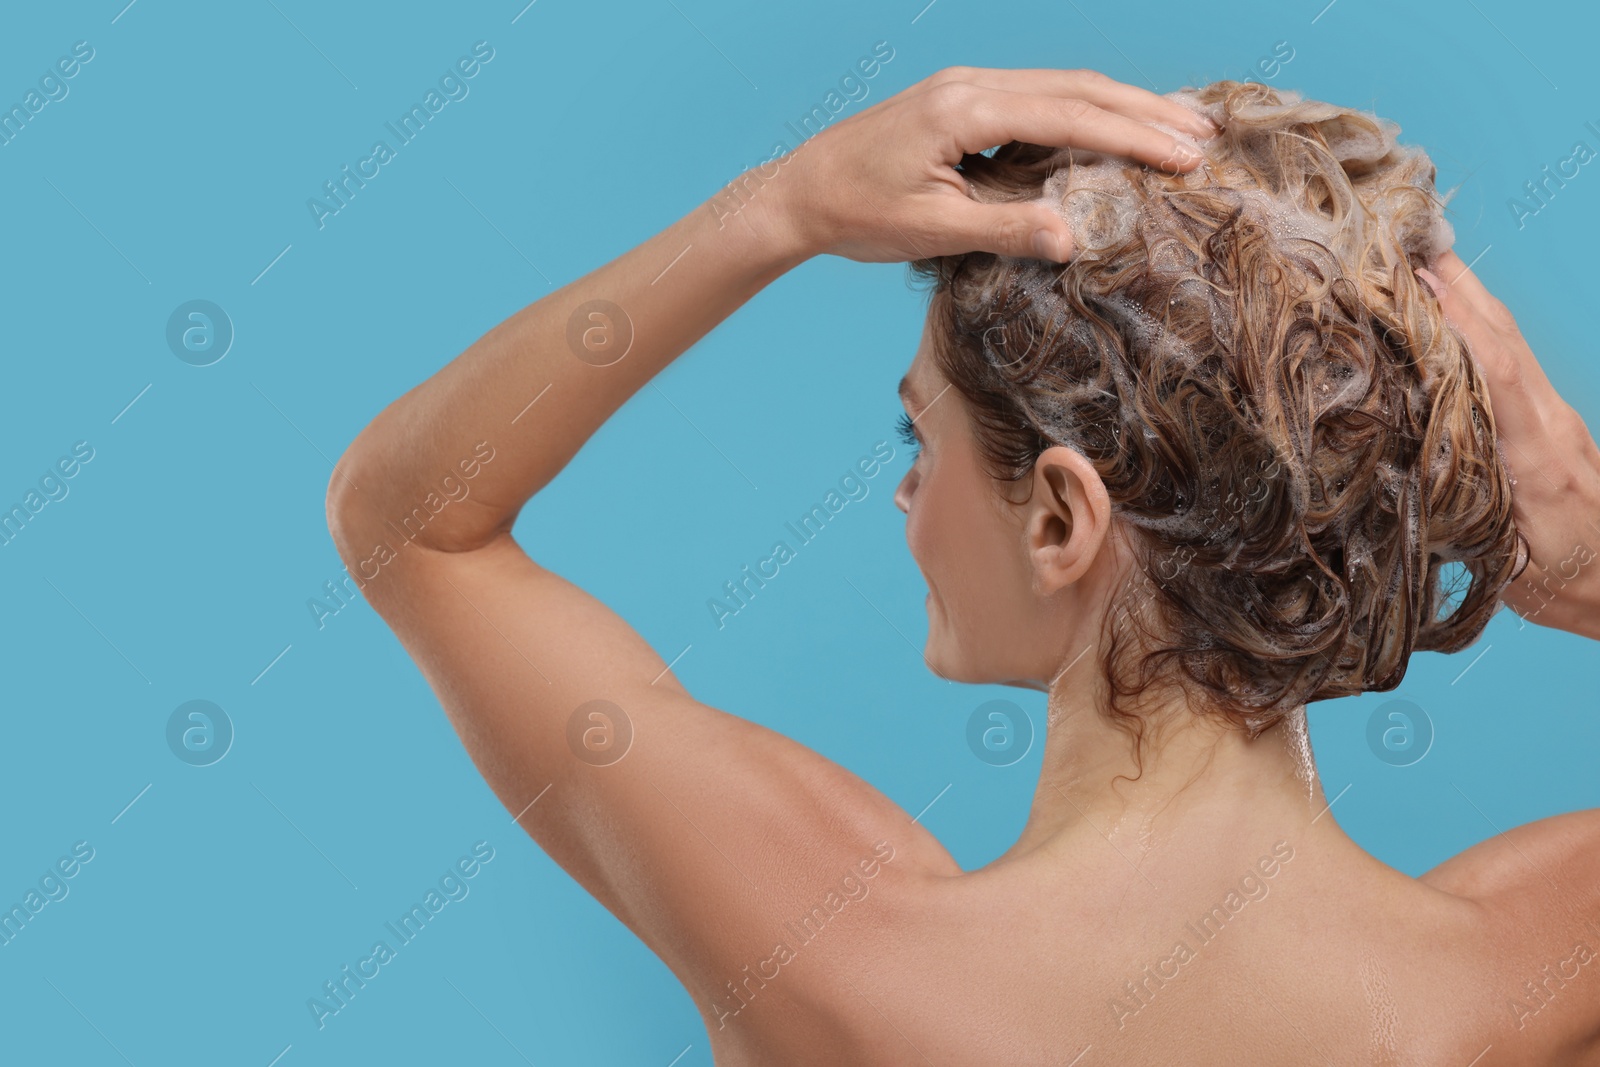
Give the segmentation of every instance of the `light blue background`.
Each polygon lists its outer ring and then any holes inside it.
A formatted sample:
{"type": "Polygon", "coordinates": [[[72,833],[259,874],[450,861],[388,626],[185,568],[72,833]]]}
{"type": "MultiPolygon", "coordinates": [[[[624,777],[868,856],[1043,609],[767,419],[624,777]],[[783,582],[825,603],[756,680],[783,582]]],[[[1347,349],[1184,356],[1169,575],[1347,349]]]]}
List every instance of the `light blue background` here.
{"type": "MultiPolygon", "coordinates": [[[[538,1],[442,4],[213,3],[100,0],[13,8],[0,39],[0,102],[18,100],[55,59],[86,38],[97,55],[0,155],[7,413],[0,423],[0,504],[19,500],[51,463],[86,438],[96,456],[0,555],[6,621],[0,903],[11,903],[79,839],[97,855],[0,955],[0,1043],[7,1059],[89,1064],[600,1063],[695,1067],[711,1062],[698,1015],[666,969],[513,827],[469,763],[421,676],[371,609],[359,601],[317,627],[306,602],[341,571],[322,516],[331,463],[371,417],[510,313],[635,245],[761,159],[877,40],[896,54],[871,85],[870,104],[945,65],[1090,66],[1161,91],[1247,73],[1282,40],[1295,54],[1271,83],[1378,110],[1431,150],[1454,200],[1459,252],[1515,311],[1551,376],[1592,425],[1600,425],[1591,316],[1600,174],[1588,167],[1520,230],[1506,202],[1598,125],[1594,8],[1509,3],[1042,3],[652,0],[625,5],[538,1]],[[480,839],[497,850],[470,889],[319,1032],[305,1003],[480,839]],[[496,58],[320,231],[304,203],[481,39],[496,58]],[[196,297],[224,306],[238,331],[227,358],[203,369],[178,361],[163,340],[168,314],[196,297]],[[184,765],[165,746],[167,716],[196,697],[223,705],[238,732],[227,758],[205,769],[184,765]]],[[[945,684],[922,669],[923,589],[889,497],[908,459],[892,433],[895,383],[913,353],[923,308],[900,268],[820,259],[779,280],[628,404],[526,510],[518,530],[542,561],[615,606],[664,654],[696,695],[793,735],[858,772],[914,813],[946,789],[922,820],[970,867],[999,855],[1021,827],[1039,753],[998,769],[977,761],[964,744],[967,715],[985,699],[1016,699],[1044,726],[1041,694],[945,684]],[[705,603],[879,439],[896,445],[889,469],[720,633],[705,603]]],[[[1501,615],[1467,654],[1418,656],[1399,691],[1314,708],[1313,744],[1337,819],[1380,859],[1413,874],[1509,826],[1597,803],[1596,646],[1501,615]],[[1365,744],[1367,713],[1392,696],[1422,705],[1438,731],[1431,753],[1413,767],[1385,766],[1365,744]]]]}

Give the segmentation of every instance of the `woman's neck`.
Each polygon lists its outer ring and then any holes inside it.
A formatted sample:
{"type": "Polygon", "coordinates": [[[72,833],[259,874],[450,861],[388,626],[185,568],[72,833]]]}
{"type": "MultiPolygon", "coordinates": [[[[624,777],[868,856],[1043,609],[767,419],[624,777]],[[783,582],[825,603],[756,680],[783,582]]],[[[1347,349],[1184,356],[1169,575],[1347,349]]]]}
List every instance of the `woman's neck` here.
{"type": "Polygon", "coordinates": [[[1049,715],[1041,774],[1026,827],[1002,860],[1015,859],[1040,849],[1104,848],[1107,840],[1129,856],[1152,850],[1203,844],[1218,834],[1256,836],[1289,826],[1304,827],[1317,820],[1338,834],[1332,819],[1319,820],[1327,807],[1311,755],[1303,707],[1295,710],[1254,739],[1214,714],[1197,713],[1181,703],[1145,710],[1130,726],[1143,723],[1142,762],[1136,755],[1132,733],[1115,725],[1105,709],[1109,700],[1104,679],[1068,670],[1049,689],[1049,715]]]}

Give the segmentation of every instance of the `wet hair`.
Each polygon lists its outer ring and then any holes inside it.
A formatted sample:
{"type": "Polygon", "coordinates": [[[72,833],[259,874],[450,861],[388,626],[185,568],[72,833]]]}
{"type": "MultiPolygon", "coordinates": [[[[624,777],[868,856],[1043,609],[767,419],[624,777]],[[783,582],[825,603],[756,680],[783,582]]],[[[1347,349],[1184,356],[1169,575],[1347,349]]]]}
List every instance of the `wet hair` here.
{"type": "Polygon", "coordinates": [[[1023,481],[1044,449],[1060,443],[1080,451],[1096,468],[1137,563],[1097,643],[1115,720],[1142,738],[1139,699],[1158,685],[1175,685],[1255,736],[1307,702],[1397,687],[1413,650],[1457,651],[1477,639],[1527,554],[1511,515],[1511,479],[1499,450],[1485,385],[1462,339],[1414,273],[1453,241],[1429,157],[1396,141],[1395,123],[1258,84],[1224,81],[1168,95],[1220,124],[1223,133],[1199,146],[1208,162],[1186,175],[1091,153],[1015,142],[961,160],[971,195],[983,202],[1042,200],[1064,215],[1077,241],[1066,265],[977,252],[915,261],[912,276],[931,284],[930,321],[937,365],[964,398],[982,459],[1000,482],[1023,481]]]}

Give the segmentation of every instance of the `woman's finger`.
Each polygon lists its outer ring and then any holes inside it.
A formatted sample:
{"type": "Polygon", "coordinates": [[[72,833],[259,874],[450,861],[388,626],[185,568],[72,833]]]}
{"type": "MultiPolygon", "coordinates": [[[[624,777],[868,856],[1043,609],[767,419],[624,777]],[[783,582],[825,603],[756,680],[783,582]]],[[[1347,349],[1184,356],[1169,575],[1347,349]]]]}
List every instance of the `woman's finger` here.
{"type": "Polygon", "coordinates": [[[1462,336],[1489,389],[1491,405],[1501,433],[1515,440],[1537,429],[1539,414],[1525,387],[1525,376],[1520,355],[1501,332],[1492,328],[1483,312],[1482,297],[1486,292],[1475,278],[1469,280],[1464,265],[1451,251],[1436,260],[1437,270],[1419,270],[1418,274],[1434,293],[1446,318],[1462,336]]]}
{"type": "Polygon", "coordinates": [[[1157,123],[1188,132],[1202,140],[1209,139],[1220,131],[1211,121],[1189,107],[1145,89],[1118,81],[1095,70],[1011,69],[952,67],[939,71],[919,85],[929,87],[955,82],[963,82],[981,87],[1040,96],[1081,99],[1097,107],[1141,122],[1157,123]]]}
{"type": "Polygon", "coordinates": [[[1437,259],[1438,271],[1447,290],[1467,305],[1480,324],[1480,331],[1486,334],[1493,333],[1502,339],[1503,358],[1509,363],[1505,370],[1536,388],[1554,391],[1509,309],[1489,292],[1482,282],[1452,250],[1448,250],[1437,259]]]}
{"type": "Polygon", "coordinates": [[[1053,97],[988,88],[969,83],[951,82],[928,90],[923,99],[935,112],[934,128],[951,131],[956,153],[972,153],[1015,140],[1047,146],[1082,148],[1134,159],[1174,174],[1190,170],[1204,162],[1203,153],[1184,141],[1147,124],[1100,108],[1082,99],[1053,97]]]}
{"type": "Polygon", "coordinates": [[[1057,213],[1040,203],[982,204],[958,195],[947,198],[939,210],[938,227],[940,243],[950,245],[950,251],[984,251],[1008,256],[1064,262],[1074,251],[1070,227],[1057,213]]]}
{"type": "Polygon", "coordinates": [[[1461,332],[1486,379],[1498,419],[1512,435],[1537,433],[1547,407],[1560,399],[1506,306],[1495,298],[1453,251],[1446,251],[1435,261],[1436,271],[1424,272],[1430,288],[1435,290],[1447,319],[1461,332]]]}

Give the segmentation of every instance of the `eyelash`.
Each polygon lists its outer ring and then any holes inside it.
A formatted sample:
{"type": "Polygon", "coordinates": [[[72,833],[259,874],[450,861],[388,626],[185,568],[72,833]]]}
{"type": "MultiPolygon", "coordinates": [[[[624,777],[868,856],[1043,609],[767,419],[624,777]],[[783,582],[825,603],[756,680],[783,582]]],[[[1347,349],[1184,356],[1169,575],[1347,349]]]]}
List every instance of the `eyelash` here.
{"type": "Polygon", "coordinates": [[[896,430],[902,441],[915,450],[920,449],[920,442],[916,435],[915,428],[911,419],[908,414],[902,412],[896,424],[896,430]]]}

